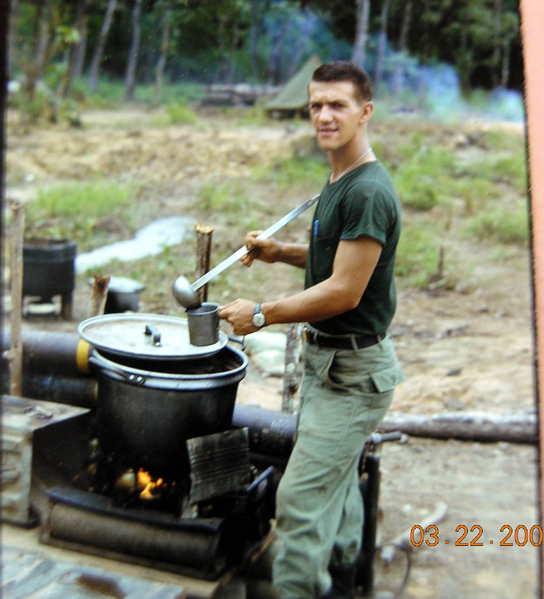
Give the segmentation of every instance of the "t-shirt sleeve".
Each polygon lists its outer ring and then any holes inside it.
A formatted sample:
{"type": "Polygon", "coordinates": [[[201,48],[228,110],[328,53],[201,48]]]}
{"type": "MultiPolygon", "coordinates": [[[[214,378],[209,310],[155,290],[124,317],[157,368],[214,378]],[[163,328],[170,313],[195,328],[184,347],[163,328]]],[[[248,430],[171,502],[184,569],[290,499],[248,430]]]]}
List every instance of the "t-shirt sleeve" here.
{"type": "Polygon", "coordinates": [[[387,238],[387,232],[389,225],[389,214],[386,190],[380,186],[370,186],[363,184],[356,184],[345,195],[342,208],[343,218],[343,226],[340,240],[353,240],[362,235],[372,237],[385,246],[387,238]]]}

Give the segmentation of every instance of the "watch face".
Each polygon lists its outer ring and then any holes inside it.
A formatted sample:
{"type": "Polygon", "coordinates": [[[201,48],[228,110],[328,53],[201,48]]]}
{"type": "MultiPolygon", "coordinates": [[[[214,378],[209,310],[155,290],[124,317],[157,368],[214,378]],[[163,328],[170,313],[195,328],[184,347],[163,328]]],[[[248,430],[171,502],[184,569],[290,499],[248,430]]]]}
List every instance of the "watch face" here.
{"type": "Polygon", "coordinates": [[[260,327],[264,326],[265,322],[265,316],[261,312],[257,312],[259,313],[254,314],[252,321],[253,321],[254,326],[259,327],[260,327]]]}

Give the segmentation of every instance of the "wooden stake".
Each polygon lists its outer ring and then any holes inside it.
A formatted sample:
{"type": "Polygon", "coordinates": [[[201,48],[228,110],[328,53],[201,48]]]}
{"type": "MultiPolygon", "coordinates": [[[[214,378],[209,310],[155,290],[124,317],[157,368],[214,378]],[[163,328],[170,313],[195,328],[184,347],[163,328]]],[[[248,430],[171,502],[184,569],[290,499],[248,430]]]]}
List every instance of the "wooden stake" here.
{"type": "Polygon", "coordinates": [[[10,394],[14,396],[22,396],[23,361],[22,326],[23,273],[23,250],[25,206],[17,201],[12,201],[13,222],[11,240],[11,311],[10,315],[11,337],[11,348],[9,353],[10,363],[10,394]]]}
{"type": "Polygon", "coordinates": [[[299,346],[301,326],[300,323],[294,323],[289,325],[287,334],[285,360],[285,370],[283,383],[282,412],[294,413],[294,397],[300,385],[300,379],[298,366],[299,360],[299,346]]]}
{"type": "MultiPolygon", "coordinates": [[[[210,267],[211,247],[212,241],[213,227],[203,225],[199,222],[197,222],[195,228],[197,239],[197,248],[196,250],[197,266],[196,278],[198,279],[209,271],[210,267]]],[[[203,302],[207,301],[208,295],[208,284],[206,284],[197,291],[200,301],[203,302]]]]}
{"type": "Polygon", "coordinates": [[[92,290],[92,296],[91,307],[89,317],[100,316],[104,314],[105,306],[106,303],[110,278],[109,276],[104,276],[99,274],[95,274],[92,290]]]}

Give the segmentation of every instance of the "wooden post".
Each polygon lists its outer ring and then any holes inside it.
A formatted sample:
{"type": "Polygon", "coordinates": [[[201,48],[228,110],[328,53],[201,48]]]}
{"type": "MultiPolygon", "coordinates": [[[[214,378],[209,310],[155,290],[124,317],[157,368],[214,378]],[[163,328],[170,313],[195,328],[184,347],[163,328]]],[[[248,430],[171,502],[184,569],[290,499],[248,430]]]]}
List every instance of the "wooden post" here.
{"type": "Polygon", "coordinates": [[[294,413],[294,396],[298,389],[300,384],[300,379],[298,366],[299,360],[299,344],[301,327],[300,323],[294,323],[289,325],[287,335],[285,359],[285,369],[283,385],[282,406],[282,412],[294,413]]]}
{"type": "Polygon", "coordinates": [[[23,269],[23,248],[24,230],[25,208],[23,204],[17,201],[12,201],[13,222],[11,240],[11,307],[10,316],[11,338],[11,346],[9,354],[10,362],[10,394],[14,396],[22,396],[23,361],[22,328],[23,269]]]}
{"type": "MultiPolygon", "coordinates": [[[[213,227],[203,225],[199,222],[197,222],[195,228],[197,239],[197,247],[196,251],[197,261],[197,271],[196,275],[198,279],[209,271],[210,267],[211,247],[212,241],[213,227]]],[[[208,284],[206,284],[197,291],[200,301],[203,302],[207,301],[208,295],[208,284]]]]}
{"type": "Polygon", "coordinates": [[[99,316],[103,315],[107,298],[109,284],[110,280],[110,276],[104,276],[99,274],[95,274],[93,283],[91,307],[89,317],[99,316]]]}

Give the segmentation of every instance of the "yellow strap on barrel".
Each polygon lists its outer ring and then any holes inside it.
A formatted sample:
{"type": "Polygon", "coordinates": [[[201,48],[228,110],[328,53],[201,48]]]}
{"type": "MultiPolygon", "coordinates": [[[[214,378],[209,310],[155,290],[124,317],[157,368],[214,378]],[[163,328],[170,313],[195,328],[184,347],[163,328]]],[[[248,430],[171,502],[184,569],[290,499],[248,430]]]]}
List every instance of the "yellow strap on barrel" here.
{"type": "Polygon", "coordinates": [[[79,370],[84,373],[90,373],[89,360],[88,360],[91,348],[91,346],[88,342],[81,338],[77,346],[76,355],[76,363],[79,370]]]}

